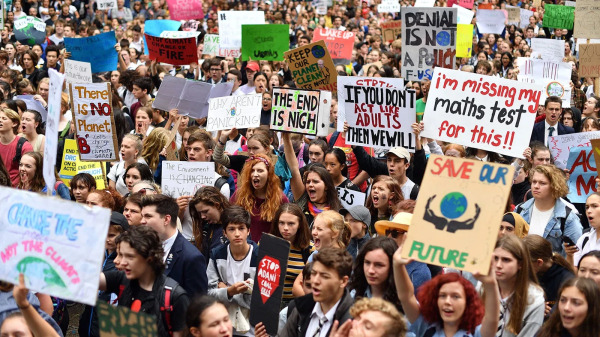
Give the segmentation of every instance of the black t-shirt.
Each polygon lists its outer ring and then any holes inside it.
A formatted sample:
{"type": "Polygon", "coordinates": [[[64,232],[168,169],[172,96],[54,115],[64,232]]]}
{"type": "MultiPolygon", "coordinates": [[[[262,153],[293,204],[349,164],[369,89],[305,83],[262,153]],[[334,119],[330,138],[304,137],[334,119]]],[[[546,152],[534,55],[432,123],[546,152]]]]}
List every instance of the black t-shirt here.
{"type": "MultiPolygon", "coordinates": [[[[123,294],[131,294],[131,296],[120,296],[118,305],[131,308],[134,302],[139,301],[141,304],[139,312],[143,312],[162,320],[165,327],[164,319],[160,311],[157,312],[158,307],[165,305],[161,303],[155,306],[155,301],[158,300],[159,291],[164,292],[164,283],[159,284],[155,281],[152,291],[148,291],[141,288],[137,280],[128,280],[123,271],[110,271],[104,273],[105,275],[108,293],[114,293],[118,295],[121,293],[120,286],[124,286],[123,294]]],[[[182,287],[178,287],[181,291],[171,292],[171,303],[173,310],[170,316],[172,328],[174,332],[186,330],[185,314],[189,303],[189,298],[182,287]]],[[[156,280],[166,280],[163,277],[156,280]]],[[[163,337],[169,337],[168,334],[163,337]]]]}
{"type": "Polygon", "coordinates": [[[348,189],[354,191],[361,192],[361,191],[350,179],[346,178],[341,184],[336,187],[339,188],[343,188],[348,189]]]}

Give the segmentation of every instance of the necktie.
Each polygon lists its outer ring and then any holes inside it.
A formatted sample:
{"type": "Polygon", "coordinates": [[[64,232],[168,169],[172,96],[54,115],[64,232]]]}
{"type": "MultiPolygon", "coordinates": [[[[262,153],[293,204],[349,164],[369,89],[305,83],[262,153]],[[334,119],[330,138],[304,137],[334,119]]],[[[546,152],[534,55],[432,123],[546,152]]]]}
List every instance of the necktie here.
{"type": "Polygon", "coordinates": [[[313,335],[312,337],[319,337],[321,330],[323,326],[328,320],[324,315],[323,317],[319,319],[319,324],[317,329],[313,335]]]}
{"type": "Polygon", "coordinates": [[[551,126],[548,128],[549,132],[547,143],[547,146],[550,147],[550,142],[549,138],[553,136],[553,132],[555,131],[555,128],[551,126]]]}

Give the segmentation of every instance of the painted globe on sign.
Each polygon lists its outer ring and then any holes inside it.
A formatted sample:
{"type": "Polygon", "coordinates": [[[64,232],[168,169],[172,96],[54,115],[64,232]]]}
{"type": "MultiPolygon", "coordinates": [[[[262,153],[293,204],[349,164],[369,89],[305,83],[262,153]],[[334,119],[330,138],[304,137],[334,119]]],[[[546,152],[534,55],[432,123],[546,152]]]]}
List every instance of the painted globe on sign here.
{"type": "Polygon", "coordinates": [[[444,216],[448,218],[453,219],[457,218],[463,215],[467,208],[467,199],[462,193],[458,192],[452,192],[445,195],[442,200],[440,206],[441,211],[444,216]]]}
{"type": "Polygon", "coordinates": [[[323,47],[319,45],[314,45],[316,46],[313,46],[311,51],[314,57],[319,59],[325,56],[325,51],[323,47]]]}

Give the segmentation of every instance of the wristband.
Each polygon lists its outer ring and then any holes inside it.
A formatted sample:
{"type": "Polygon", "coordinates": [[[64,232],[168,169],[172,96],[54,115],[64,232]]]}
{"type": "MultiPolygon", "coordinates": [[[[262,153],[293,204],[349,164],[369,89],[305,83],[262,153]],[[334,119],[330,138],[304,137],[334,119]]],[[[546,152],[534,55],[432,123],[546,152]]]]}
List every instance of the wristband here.
{"type": "Polygon", "coordinates": [[[27,306],[23,307],[17,305],[20,310],[24,310],[30,307],[32,305],[29,303],[28,302],[27,306]]]}
{"type": "Polygon", "coordinates": [[[227,145],[226,144],[222,142],[221,141],[219,137],[218,142],[219,144],[223,146],[227,145]]]}

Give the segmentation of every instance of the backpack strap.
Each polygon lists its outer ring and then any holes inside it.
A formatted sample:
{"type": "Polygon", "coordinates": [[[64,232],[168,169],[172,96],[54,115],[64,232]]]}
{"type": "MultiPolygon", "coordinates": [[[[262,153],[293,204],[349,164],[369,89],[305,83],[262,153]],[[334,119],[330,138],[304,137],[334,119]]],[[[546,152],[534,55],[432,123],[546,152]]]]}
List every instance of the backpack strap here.
{"type": "Polygon", "coordinates": [[[560,231],[561,229],[561,235],[564,236],[564,232],[566,223],[566,221],[571,212],[571,208],[567,206],[565,206],[565,208],[566,214],[564,218],[560,218],[561,224],[560,231]]]}
{"type": "Polygon", "coordinates": [[[218,190],[220,191],[223,186],[227,183],[227,179],[221,176],[215,182],[214,187],[218,190]]]}
{"type": "Polygon", "coordinates": [[[433,337],[435,335],[436,331],[436,327],[434,326],[430,326],[425,332],[423,335],[423,337],[433,337]]]}
{"type": "Polygon", "coordinates": [[[173,336],[171,320],[171,315],[173,311],[173,307],[171,301],[171,296],[174,289],[179,285],[172,279],[167,277],[164,286],[163,299],[161,307],[160,305],[160,310],[163,314],[164,319],[169,336],[173,336]]]}
{"type": "Polygon", "coordinates": [[[13,158],[13,162],[18,164],[19,163],[22,156],[22,149],[25,142],[27,141],[26,138],[20,137],[19,137],[16,149],[15,157],[13,158]]]}
{"type": "Polygon", "coordinates": [[[306,264],[311,253],[310,251],[310,247],[307,247],[301,251],[302,257],[303,262],[306,264]]]}
{"type": "Polygon", "coordinates": [[[334,146],[339,136],[340,132],[336,131],[335,131],[330,138],[330,139],[328,143],[329,148],[332,149],[334,146]]]}

